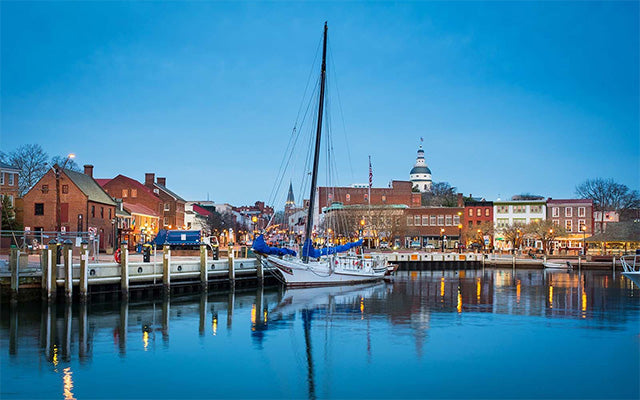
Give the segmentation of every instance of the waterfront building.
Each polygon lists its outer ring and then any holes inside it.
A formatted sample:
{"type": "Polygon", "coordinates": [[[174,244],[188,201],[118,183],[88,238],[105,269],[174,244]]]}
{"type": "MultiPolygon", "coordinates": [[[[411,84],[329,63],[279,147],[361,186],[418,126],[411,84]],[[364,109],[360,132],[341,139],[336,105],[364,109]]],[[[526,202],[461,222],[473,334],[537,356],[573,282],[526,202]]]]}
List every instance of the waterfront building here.
{"type": "Polygon", "coordinates": [[[322,209],[329,206],[336,201],[346,206],[353,205],[382,205],[403,204],[409,207],[421,205],[421,197],[420,193],[413,192],[411,182],[407,181],[403,181],[393,180],[387,188],[352,187],[318,187],[318,201],[317,212],[320,213],[322,209]]]}
{"type": "MultiPolygon", "coordinates": [[[[494,234],[494,247],[498,250],[510,250],[513,244],[505,240],[501,232],[504,228],[518,224],[524,225],[531,223],[529,222],[546,220],[547,213],[546,208],[546,199],[536,199],[528,200],[497,200],[493,202],[493,220],[495,233],[494,234]]],[[[542,242],[530,239],[526,239],[525,247],[529,247],[542,248],[542,242]]]]}
{"type": "Polygon", "coordinates": [[[186,229],[191,230],[195,230],[208,231],[208,227],[206,223],[207,218],[212,215],[212,211],[217,211],[215,203],[212,201],[187,201],[185,204],[185,221],[186,229]]]}
{"type": "Polygon", "coordinates": [[[164,229],[186,229],[185,220],[185,200],[174,192],[168,189],[166,185],[166,178],[162,177],[155,178],[155,173],[145,173],[145,181],[144,185],[148,188],[162,200],[163,208],[161,215],[162,219],[160,222],[164,229]]]}
{"type": "Polygon", "coordinates": [[[142,204],[123,202],[123,209],[130,214],[130,218],[129,231],[127,237],[124,238],[129,244],[131,248],[139,244],[143,244],[152,240],[156,237],[159,229],[159,217],[158,213],[142,204]]]}
{"type": "Polygon", "coordinates": [[[613,210],[605,211],[597,211],[593,210],[593,228],[594,233],[601,233],[606,232],[608,224],[620,222],[620,214],[613,210]]]}
{"type": "Polygon", "coordinates": [[[468,199],[464,202],[464,223],[463,232],[467,246],[471,242],[482,242],[486,247],[491,243],[493,228],[493,212],[494,205],[492,201],[488,201],[484,199],[474,199],[471,194],[468,199]]]}
{"type": "Polygon", "coordinates": [[[19,196],[20,193],[19,188],[19,177],[20,169],[5,163],[0,162],[0,197],[8,197],[9,200],[12,206],[15,206],[15,201],[19,196]]]}
{"type": "Polygon", "coordinates": [[[432,181],[431,171],[427,165],[425,160],[424,151],[421,144],[418,150],[416,161],[413,167],[410,172],[410,180],[413,188],[417,189],[420,193],[431,191],[432,181]]]}
{"type": "MultiPolygon", "coordinates": [[[[61,230],[65,232],[91,232],[99,236],[99,250],[112,251],[114,247],[115,217],[116,203],[101,187],[93,178],[93,165],[84,165],[84,173],[61,168],[58,182],[60,187],[59,194],[61,230]]],[[[24,220],[25,230],[40,231],[56,231],[57,219],[56,205],[58,196],[56,189],[57,178],[54,169],[49,169],[43,176],[24,196],[24,220]]]]}
{"type": "Polygon", "coordinates": [[[555,253],[577,254],[582,252],[585,237],[593,235],[593,201],[589,199],[553,199],[549,198],[547,201],[547,219],[551,220],[555,225],[563,227],[567,233],[560,237],[556,237],[551,243],[551,247],[555,253]]]}
{"type": "Polygon", "coordinates": [[[640,220],[633,220],[614,223],[609,223],[605,232],[596,234],[586,239],[587,247],[587,254],[593,255],[600,254],[614,255],[635,254],[640,248],[640,220]]]}
{"type": "Polygon", "coordinates": [[[408,208],[404,210],[404,216],[406,223],[406,228],[404,236],[404,247],[421,248],[448,249],[456,249],[463,241],[464,213],[465,209],[460,201],[459,207],[418,207],[408,208]]]}

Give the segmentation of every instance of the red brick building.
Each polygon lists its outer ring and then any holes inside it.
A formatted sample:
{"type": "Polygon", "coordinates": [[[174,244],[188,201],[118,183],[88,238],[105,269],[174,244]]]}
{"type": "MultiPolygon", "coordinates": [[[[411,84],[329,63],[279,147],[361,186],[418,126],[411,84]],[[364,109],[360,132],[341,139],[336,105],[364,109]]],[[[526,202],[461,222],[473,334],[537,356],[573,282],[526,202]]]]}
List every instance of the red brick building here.
{"type": "Polygon", "coordinates": [[[404,216],[406,224],[406,228],[404,235],[404,247],[428,247],[433,246],[434,250],[443,248],[448,249],[456,248],[461,239],[463,233],[465,208],[461,206],[459,207],[420,207],[408,208],[404,210],[404,216]]]}
{"type": "MultiPolygon", "coordinates": [[[[93,165],[85,165],[83,173],[60,168],[60,209],[61,229],[66,232],[95,232],[99,237],[99,250],[113,251],[114,241],[114,230],[116,203],[100,186],[93,178],[93,165]]],[[[57,221],[56,202],[57,198],[56,187],[56,175],[53,169],[49,169],[45,174],[24,196],[24,227],[34,231],[56,231],[57,221]]]]}
{"type": "Polygon", "coordinates": [[[474,230],[476,227],[488,222],[493,223],[493,201],[475,200],[469,200],[464,203],[465,208],[464,213],[465,224],[464,228],[467,230],[474,230]]]}
{"type": "Polygon", "coordinates": [[[589,199],[553,199],[549,198],[547,201],[547,218],[557,225],[562,227],[566,230],[566,234],[561,237],[557,237],[552,244],[553,249],[559,251],[574,254],[581,252],[585,239],[593,235],[594,230],[593,209],[593,201],[589,199]]]}
{"type": "Polygon", "coordinates": [[[8,197],[13,207],[15,204],[15,199],[19,197],[19,176],[20,170],[10,165],[0,162],[0,196],[4,196],[8,197]]]}
{"type": "Polygon", "coordinates": [[[163,208],[160,214],[160,224],[162,228],[169,229],[185,229],[185,205],[186,201],[178,195],[170,190],[166,186],[166,178],[162,177],[158,177],[156,181],[154,173],[146,173],[144,185],[160,198],[163,203],[163,208]]]}
{"type": "Polygon", "coordinates": [[[149,188],[137,181],[129,177],[123,175],[119,175],[112,179],[97,179],[97,181],[108,194],[115,199],[122,199],[123,203],[131,205],[141,205],[155,212],[155,216],[160,217],[163,213],[163,201],[149,188]]]}
{"type": "Polygon", "coordinates": [[[320,214],[322,209],[330,205],[334,202],[339,202],[344,204],[344,206],[369,204],[369,192],[371,196],[370,205],[398,205],[403,204],[409,207],[417,207],[421,206],[421,193],[412,191],[412,183],[408,181],[399,181],[393,180],[388,188],[382,188],[354,187],[318,187],[318,203],[319,207],[316,213],[320,214]]]}

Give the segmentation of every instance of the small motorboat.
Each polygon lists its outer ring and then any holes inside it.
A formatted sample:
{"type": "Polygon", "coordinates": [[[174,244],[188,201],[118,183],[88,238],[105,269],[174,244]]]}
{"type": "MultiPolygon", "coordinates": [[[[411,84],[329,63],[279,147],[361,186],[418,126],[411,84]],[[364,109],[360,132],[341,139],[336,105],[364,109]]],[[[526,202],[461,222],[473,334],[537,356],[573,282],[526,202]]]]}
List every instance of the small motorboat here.
{"type": "Polygon", "coordinates": [[[387,264],[387,271],[385,272],[385,276],[390,276],[395,275],[399,267],[399,264],[389,264],[391,263],[387,264]]]}
{"type": "Polygon", "coordinates": [[[567,261],[559,263],[560,262],[544,262],[543,264],[546,270],[547,269],[560,269],[562,270],[573,269],[573,268],[572,264],[568,261],[567,261]]]}

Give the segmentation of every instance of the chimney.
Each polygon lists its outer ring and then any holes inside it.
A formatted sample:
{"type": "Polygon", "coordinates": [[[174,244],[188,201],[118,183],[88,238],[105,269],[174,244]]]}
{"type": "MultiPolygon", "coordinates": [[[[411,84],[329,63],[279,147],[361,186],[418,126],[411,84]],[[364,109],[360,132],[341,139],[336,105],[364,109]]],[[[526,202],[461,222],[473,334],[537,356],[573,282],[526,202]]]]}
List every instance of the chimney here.
{"type": "Polygon", "coordinates": [[[157,183],[162,186],[165,186],[166,188],[166,178],[164,177],[158,177],[157,179],[157,183]]]}
{"type": "Polygon", "coordinates": [[[84,165],[84,174],[89,176],[93,178],[93,170],[94,166],[89,164],[85,164],[87,165],[84,165]]]}
{"type": "Polygon", "coordinates": [[[462,193],[458,193],[457,196],[458,207],[464,207],[463,195],[462,193]]]}
{"type": "Polygon", "coordinates": [[[149,187],[153,187],[153,186],[155,179],[155,174],[153,173],[145,173],[145,186],[149,187]]]}

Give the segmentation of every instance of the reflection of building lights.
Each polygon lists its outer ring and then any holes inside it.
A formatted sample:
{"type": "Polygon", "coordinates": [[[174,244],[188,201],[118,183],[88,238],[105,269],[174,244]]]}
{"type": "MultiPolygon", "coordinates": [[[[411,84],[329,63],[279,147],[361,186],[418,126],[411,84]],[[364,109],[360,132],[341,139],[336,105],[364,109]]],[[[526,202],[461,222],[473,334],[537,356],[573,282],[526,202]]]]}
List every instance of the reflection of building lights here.
{"type": "Polygon", "coordinates": [[[550,308],[554,307],[553,306],[553,287],[551,284],[549,287],[549,298],[550,308]]]}
{"type": "Polygon", "coordinates": [[[212,335],[215,336],[217,332],[217,318],[215,315],[212,320],[212,335]]]}
{"type": "Polygon", "coordinates": [[[263,319],[265,323],[266,323],[268,319],[267,316],[268,315],[267,310],[264,310],[263,315],[263,319]]]}
{"type": "Polygon", "coordinates": [[[521,291],[521,282],[522,281],[518,280],[516,282],[516,289],[517,303],[521,302],[520,301],[521,291]]]}
{"type": "Polygon", "coordinates": [[[64,388],[63,395],[64,393],[64,398],[67,400],[74,400],[76,399],[73,394],[72,390],[74,386],[73,385],[72,373],[70,367],[68,367],[63,370],[64,374],[63,378],[64,388]]]}
{"type": "Polygon", "coordinates": [[[445,291],[445,278],[443,277],[441,278],[440,291],[440,296],[443,297],[444,297],[445,291]]]}
{"type": "Polygon", "coordinates": [[[458,287],[457,300],[457,312],[460,313],[462,312],[462,297],[460,287],[458,287]]]}
{"type": "Polygon", "coordinates": [[[147,351],[149,340],[149,336],[148,332],[144,331],[143,334],[143,338],[144,350],[147,351]]]}
{"type": "Polygon", "coordinates": [[[481,282],[480,278],[477,278],[477,301],[478,305],[480,303],[481,295],[481,282]]]}
{"type": "MultiPolygon", "coordinates": [[[[252,325],[255,325],[256,321],[256,305],[254,304],[252,305],[251,314],[251,321],[252,325]]],[[[256,329],[254,328],[256,327],[252,327],[252,330],[256,329]]]]}
{"type": "Polygon", "coordinates": [[[360,302],[360,309],[361,313],[364,313],[364,299],[365,298],[361,297],[360,302]]]}
{"type": "Polygon", "coordinates": [[[56,345],[54,345],[53,350],[53,355],[52,362],[55,368],[58,364],[58,350],[56,345]]]}
{"type": "Polygon", "coordinates": [[[585,318],[586,316],[584,312],[586,312],[587,308],[587,295],[584,289],[584,284],[581,284],[581,289],[582,294],[581,299],[581,309],[583,312],[582,318],[585,318]]]}

